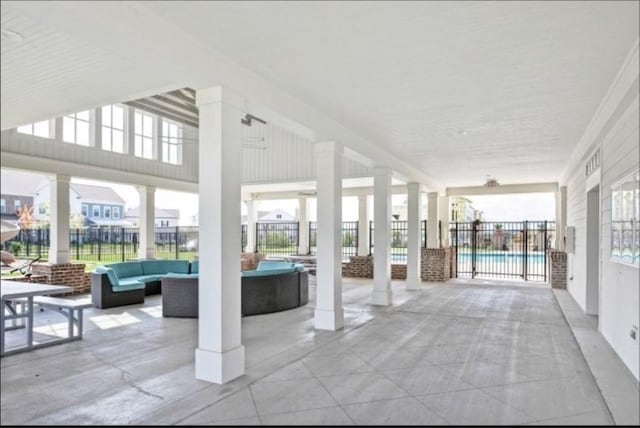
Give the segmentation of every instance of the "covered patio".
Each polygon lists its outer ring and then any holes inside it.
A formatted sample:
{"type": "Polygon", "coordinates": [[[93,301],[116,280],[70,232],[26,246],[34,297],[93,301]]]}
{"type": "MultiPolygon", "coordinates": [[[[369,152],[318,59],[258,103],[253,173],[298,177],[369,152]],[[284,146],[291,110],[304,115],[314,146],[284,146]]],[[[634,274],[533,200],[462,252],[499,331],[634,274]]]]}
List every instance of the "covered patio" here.
{"type": "MultiPolygon", "coordinates": [[[[635,413],[632,401],[607,403],[600,392],[611,393],[597,384],[551,288],[542,285],[522,287],[516,282],[450,280],[445,284],[424,282],[419,290],[407,291],[403,281],[393,281],[394,303],[388,307],[370,306],[370,280],[344,279],[345,328],[335,332],[314,330],[315,281],[312,285],[310,304],[297,310],[242,318],[242,340],[247,349],[246,374],[222,386],[194,379],[193,347],[197,345],[197,319],[161,318],[160,295],[142,305],[87,311],[85,340],[17,355],[2,360],[2,424],[363,424],[604,424],[632,422],[635,413]]],[[[624,390],[622,362],[599,356],[599,365],[609,367],[603,382],[618,380],[618,394],[624,390]]],[[[48,311],[37,314],[37,323],[59,322],[55,313],[48,311]]],[[[627,374],[627,390],[633,391],[633,379],[627,374]]]]}

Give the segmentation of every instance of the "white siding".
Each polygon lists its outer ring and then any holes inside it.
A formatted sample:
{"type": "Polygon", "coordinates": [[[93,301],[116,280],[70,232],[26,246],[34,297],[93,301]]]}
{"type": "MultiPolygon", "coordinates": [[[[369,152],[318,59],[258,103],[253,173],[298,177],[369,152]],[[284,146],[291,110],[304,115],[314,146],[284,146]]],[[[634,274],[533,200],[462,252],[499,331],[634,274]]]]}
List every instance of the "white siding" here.
{"type": "Polygon", "coordinates": [[[610,261],[611,185],[640,166],[640,116],[638,92],[638,46],[636,45],[598,111],[575,152],[572,162],[565,173],[568,194],[567,207],[567,226],[575,226],[575,254],[568,256],[568,288],[571,294],[584,310],[586,305],[586,203],[587,197],[586,190],[585,164],[589,156],[598,148],[601,152],[600,183],[600,282],[599,309],[599,330],[636,378],[639,378],[640,341],[631,339],[629,333],[633,325],[638,326],[640,322],[640,269],[610,261]]]}

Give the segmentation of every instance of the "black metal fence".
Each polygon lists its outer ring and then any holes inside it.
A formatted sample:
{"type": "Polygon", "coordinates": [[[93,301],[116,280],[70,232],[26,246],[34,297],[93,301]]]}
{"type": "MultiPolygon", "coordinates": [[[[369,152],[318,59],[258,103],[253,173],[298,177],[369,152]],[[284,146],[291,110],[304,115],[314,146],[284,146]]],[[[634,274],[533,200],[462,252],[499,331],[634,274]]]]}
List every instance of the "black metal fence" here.
{"type": "MultiPolygon", "coordinates": [[[[349,221],[341,223],[342,244],[341,251],[342,259],[346,261],[352,256],[356,256],[358,251],[358,221],[349,221]]],[[[317,222],[309,222],[309,251],[311,255],[317,255],[317,222]]]]}
{"type": "MultiPolygon", "coordinates": [[[[408,221],[392,221],[390,226],[391,240],[391,259],[392,263],[406,263],[408,240],[408,221]]],[[[375,226],[373,221],[369,221],[369,253],[373,255],[374,249],[374,235],[375,226]]],[[[427,237],[427,220],[421,220],[421,247],[426,249],[427,237]]]]}
{"type": "Polygon", "coordinates": [[[457,276],[461,277],[500,278],[520,278],[526,280],[547,282],[548,276],[547,250],[551,248],[555,237],[555,221],[491,222],[481,222],[477,221],[468,223],[451,223],[451,241],[457,256],[457,276]]]}
{"type": "Polygon", "coordinates": [[[282,223],[256,223],[256,251],[266,255],[288,255],[297,254],[299,243],[299,222],[284,222],[282,223]]]}

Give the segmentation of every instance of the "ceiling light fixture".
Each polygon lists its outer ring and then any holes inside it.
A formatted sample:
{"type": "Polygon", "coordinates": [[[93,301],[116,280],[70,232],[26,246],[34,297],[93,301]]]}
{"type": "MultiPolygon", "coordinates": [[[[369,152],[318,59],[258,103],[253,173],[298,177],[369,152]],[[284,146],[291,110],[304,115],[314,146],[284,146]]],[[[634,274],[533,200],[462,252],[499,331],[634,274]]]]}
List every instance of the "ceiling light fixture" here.
{"type": "Polygon", "coordinates": [[[485,184],[486,187],[495,187],[499,186],[499,182],[497,180],[493,179],[487,179],[487,180],[485,184]]]}
{"type": "Polygon", "coordinates": [[[6,29],[2,29],[0,32],[1,40],[4,41],[19,42],[23,40],[24,38],[20,33],[10,30],[6,29]]]}

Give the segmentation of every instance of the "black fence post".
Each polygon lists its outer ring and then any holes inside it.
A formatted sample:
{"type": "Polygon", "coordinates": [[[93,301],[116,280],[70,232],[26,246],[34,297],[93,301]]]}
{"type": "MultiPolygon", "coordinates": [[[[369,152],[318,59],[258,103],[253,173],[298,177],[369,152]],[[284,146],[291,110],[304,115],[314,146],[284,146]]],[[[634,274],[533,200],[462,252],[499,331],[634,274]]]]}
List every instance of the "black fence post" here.
{"type": "Polygon", "coordinates": [[[124,263],[125,259],[125,230],[123,226],[121,226],[120,229],[120,236],[121,250],[121,254],[122,260],[124,263]]]}
{"type": "Polygon", "coordinates": [[[179,226],[176,226],[175,229],[175,259],[177,260],[179,257],[178,246],[179,230],[179,226]]]}
{"type": "Polygon", "coordinates": [[[76,260],[79,260],[80,258],[80,229],[78,228],[76,228],[76,240],[75,238],[76,244],[76,260]]]}
{"type": "Polygon", "coordinates": [[[373,229],[374,225],[373,221],[369,221],[369,256],[371,256],[373,251],[373,229]]]}
{"type": "Polygon", "coordinates": [[[102,232],[102,228],[101,226],[97,228],[98,239],[97,240],[97,245],[98,261],[101,261],[101,252],[102,232]]]}

